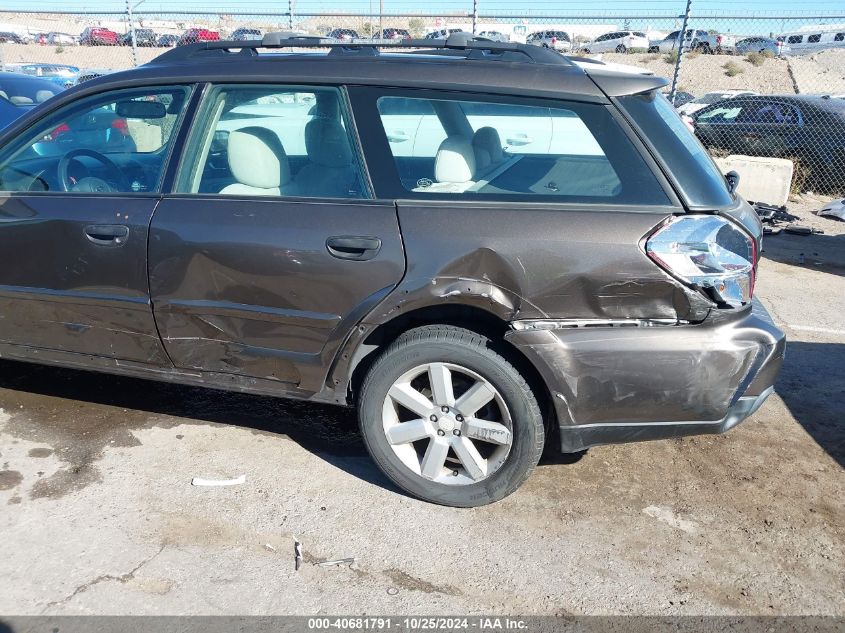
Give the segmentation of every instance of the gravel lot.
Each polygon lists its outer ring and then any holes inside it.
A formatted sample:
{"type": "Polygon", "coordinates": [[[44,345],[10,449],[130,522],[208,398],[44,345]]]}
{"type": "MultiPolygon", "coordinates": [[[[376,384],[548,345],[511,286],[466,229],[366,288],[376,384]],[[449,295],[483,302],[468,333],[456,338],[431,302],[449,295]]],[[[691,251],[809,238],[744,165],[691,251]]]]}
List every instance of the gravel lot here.
{"type": "Polygon", "coordinates": [[[529,482],[512,497],[492,506],[465,511],[428,505],[400,494],[378,473],[364,453],[351,411],[2,361],[0,365],[0,531],[0,614],[178,614],[451,613],[594,614],[845,614],[845,429],[841,417],[845,386],[845,224],[807,215],[820,201],[806,196],[790,207],[826,229],[825,235],[767,237],[757,290],[789,337],[786,363],[775,394],[756,415],[726,435],[591,449],[583,455],[563,456],[550,450],[529,482]],[[191,487],[191,477],[229,478],[243,474],[247,483],[229,488],[191,487]],[[356,556],[353,566],[323,568],[312,562],[356,556]],[[293,538],[303,542],[305,565],[294,571],[293,538]]]}

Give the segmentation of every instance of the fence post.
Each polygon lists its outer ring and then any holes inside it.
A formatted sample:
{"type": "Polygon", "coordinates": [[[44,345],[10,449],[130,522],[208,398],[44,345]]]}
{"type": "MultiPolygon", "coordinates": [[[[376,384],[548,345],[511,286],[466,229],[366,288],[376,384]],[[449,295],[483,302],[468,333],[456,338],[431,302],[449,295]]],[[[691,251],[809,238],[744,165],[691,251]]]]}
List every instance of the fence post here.
{"type": "Polygon", "coordinates": [[[293,32],[294,10],[294,0],[288,0],[288,22],[289,30],[293,32]]]}
{"type": "Polygon", "coordinates": [[[133,0],[126,0],[126,9],[132,49],[132,58],[133,66],[138,66],[137,50],[136,37],[131,2],[133,0]]]}
{"type": "Polygon", "coordinates": [[[477,28],[478,14],[478,0],[473,0],[472,19],[472,31],[473,35],[476,35],[477,28]]]}
{"type": "Polygon", "coordinates": [[[683,18],[682,28],[680,32],[680,43],[671,86],[669,97],[670,102],[674,107],[678,79],[685,47],[688,22],[690,17],[692,0],[687,0],[685,11],[683,18]]]}

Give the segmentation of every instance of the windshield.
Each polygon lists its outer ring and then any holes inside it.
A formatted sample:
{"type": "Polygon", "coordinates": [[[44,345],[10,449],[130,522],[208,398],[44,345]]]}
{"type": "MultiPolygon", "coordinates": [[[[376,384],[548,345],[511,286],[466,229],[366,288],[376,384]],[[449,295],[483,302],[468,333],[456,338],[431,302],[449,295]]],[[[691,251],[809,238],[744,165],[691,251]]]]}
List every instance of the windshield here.
{"type": "Polygon", "coordinates": [[[655,90],[644,94],[625,96],[618,99],[619,103],[642,132],[646,142],[650,143],[689,206],[695,208],[721,208],[734,204],[734,198],[728,190],[724,177],[703,146],[682,120],[668,101],[655,90]]]}

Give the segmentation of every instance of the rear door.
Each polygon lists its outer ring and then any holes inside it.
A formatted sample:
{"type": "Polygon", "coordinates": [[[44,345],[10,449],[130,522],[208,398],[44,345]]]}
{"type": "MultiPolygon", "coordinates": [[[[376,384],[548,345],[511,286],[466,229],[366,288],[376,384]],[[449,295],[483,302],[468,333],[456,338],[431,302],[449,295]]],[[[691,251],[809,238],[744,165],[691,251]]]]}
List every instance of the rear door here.
{"type": "Polygon", "coordinates": [[[285,393],[318,392],[336,350],[359,320],[399,282],[406,268],[394,202],[372,198],[343,93],[339,88],[275,85],[233,84],[209,87],[183,157],[174,193],[165,196],[153,218],[150,237],[150,285],[156,322],[171,360],[180,368],[271,380],[285,393]]]}
{"type": "Polygon", "coordinates": [[[803,117],[799,109],[793,105],[782,101],[768,99],[755,101],[752,107],[745,108],[739,120],[739,134],[742,140],[745,151],[751,155],[777,157],[789,154],[794,147],[792,139],[804,124],[803,117]]]}
{"type": "Polygon", "coordinates": [[[168,364],[155,328],[148,293],[146,253],[149,223],[157,202],[162,174],[190,90],[184,86],[111,91],[63,106],[14,138],[5,140],[0,160],[0,341],[17,345],[157,365],[168,364]]]}

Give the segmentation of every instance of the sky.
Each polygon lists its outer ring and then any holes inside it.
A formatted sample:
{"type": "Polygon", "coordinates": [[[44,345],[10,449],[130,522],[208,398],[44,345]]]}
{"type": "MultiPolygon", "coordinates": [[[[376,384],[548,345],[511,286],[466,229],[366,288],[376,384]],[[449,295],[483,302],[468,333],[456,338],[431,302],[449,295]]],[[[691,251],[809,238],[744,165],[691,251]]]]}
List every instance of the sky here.
{"type": "MultiPolygon", "coordinates": [[[[378,13],[380,1],[384,3],[384,14],[400,14],[447,15],[459,12],[470,13],[473,0],[326,0],[130,0],[139,17],[163,17],[172,12],[197,12],[209,17],[225,14],[244,15],[277,14],[279,23],[287,10],[289,1],[293,2],[295,15],[319,13],[378,13]]],[[[538,20],[535,24],[603,23],[619,28],[667,32],[681,27],[678,17],[684,12],[686,0],[605,0],[599,3],[594,0],[478,0],[479,13],[491,15],[560,16],[550,20],[538,20]],[[583,18],[603,16],[604,20],[583,18]]],[[[691,27],[716,30],[737,35],[769,35],[794,31],[806,24],[845,23],[845,0],[747,0],[693,0],[691,27]],[[720,18],[707,16],[748,16],[754,19],[720,18]],[[816,16],[834,16],[838,19],[821,19],[816,16]],[[790,19],[776,19],[772,16],[788,16],[790,19]]],[[[93,14],[125,11],[126,0],[0,0],[0,22],[4,11],[75,11],[93,14]]]]}
{"type": "MultiPolygon", "coordinates": [[[[596,0],[478,0],[480,12],[549,14],[584,13],[636,13],[641,14],[682,12],[686,3],[682,0],[606,0],[600,3],[601,11],[596,11],[596,0]]],[[[811,12],[830,13],[837,12],[845,14],[845,0],[802,0],[800,4],[792,0],[693,0],[693,12],[761,15],[766,14],[807,14],[811,12]]],[[[288,0],[143,0],[136,10],[140,12],[157,11],[261,12],[287,11],[288,0]]],[[[126,5],[126,0],[5,0],[0,5],[0,9],[16,11],[83,11],[87,12],[122,11],[126,5]]],[[[423,4],[417,0],[383,0],[385,13],[444,13],[471,9],[473,0],[427,0],[423,4]]],[[[296,11],[303,13],[348,11],[352,12],[369,11],[371,6],[377,13],[380,0],[293,0],[296,11]]],[[[135,5],[139,0],[130,0],[135,5]]]]}

